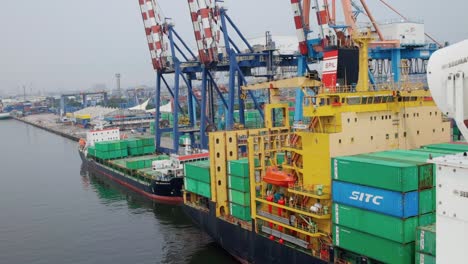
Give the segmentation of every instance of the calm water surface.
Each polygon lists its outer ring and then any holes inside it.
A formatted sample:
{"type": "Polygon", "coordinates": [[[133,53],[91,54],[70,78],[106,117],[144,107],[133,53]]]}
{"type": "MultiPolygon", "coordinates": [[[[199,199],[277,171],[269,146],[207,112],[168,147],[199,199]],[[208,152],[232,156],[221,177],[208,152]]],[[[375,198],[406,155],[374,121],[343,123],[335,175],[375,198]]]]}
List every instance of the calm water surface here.
{"type": "Polygon", "coordinates": [[[193,226],[183,213],[180,207],[164,205],[152,202],[105,179],[91,173],[82,168],[75,142],[14,120],[0,122],[0,263],[205,263],[235,263],[228,254],[211,241],[209,237],[193,226]]]}

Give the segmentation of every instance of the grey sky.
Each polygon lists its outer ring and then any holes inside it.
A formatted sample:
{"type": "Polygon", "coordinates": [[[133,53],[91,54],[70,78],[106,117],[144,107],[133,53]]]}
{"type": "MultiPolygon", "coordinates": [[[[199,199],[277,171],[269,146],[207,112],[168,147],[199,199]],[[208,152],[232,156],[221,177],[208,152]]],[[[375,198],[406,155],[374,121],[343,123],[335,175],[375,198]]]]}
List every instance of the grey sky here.
{"type": "MultiPolygon", "coordinates": [[[[139,8],[137,0],[82,0],[78,1],[64,0],[34,0],[14,1],[2,0],[0,11],[0,92],[20,92],[19,87],[25,85],[33,91],[85,90],[100,82],[114,88],[114,74],[119,71],[122,75],[122,88],[140,84],[154,85],[154,73],[151,66],[139,8]]],[[[406,16],[413,18],[420,18],[425,21],[426,31],[432,34],[437,40],[455,42],[468,37],[468,18],[466,14],[468,2],[461,0],[430,1],[418,0],[386,0],[406,16]]],[[[295,35],[291,14],[290,0],[225,0],[230,15],[247,37],[255,37],[263,35],[266,30],[278,35],[295,35]]],[[[190,45],[194,45],[192,27],[186,0],[159,0],[165,16],[173,18],[177,30],[190,45]]],[[[376,0],[367,0],[375,17],[379,20],[398,17],[376,0]]]]}

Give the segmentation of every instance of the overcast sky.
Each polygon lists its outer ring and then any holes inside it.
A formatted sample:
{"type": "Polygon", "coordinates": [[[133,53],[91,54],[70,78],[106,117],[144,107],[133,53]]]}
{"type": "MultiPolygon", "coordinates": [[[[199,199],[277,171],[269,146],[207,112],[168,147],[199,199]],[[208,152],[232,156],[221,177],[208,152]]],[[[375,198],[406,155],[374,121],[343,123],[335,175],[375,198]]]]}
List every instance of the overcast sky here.
{"type": "MultiPolygon", "coordinates": [[[[0,11],[0,93],[22,92],[22,86],[26,85],[28,92],[47,91],[86,90],[97,84],[105,84],[109,88],[114,88],[114,74],[118,72],[122,74],[122,88],[141,84],[154,85],[154,72],[151,65],[139,7],[138,0],[25,0],[21,1],[1,0],[0,11]]],[[[454,42],[468,38],[468,18],[466,14],[468,2],[464,0],[386,0],[407,17],[424,19],[426,30],[438,40],[454,42]]],[[[262,36],[267,29],[277,35],[295,35],[290,0],[225,0],[230,15],[248,38],[262,36]]],[[[166,17],[171,17],[176,25],[176,29],[193,48],[194,45],[192,27],[186,0],[159,0],[160,4],[166,17]]],[[[377,20],[382,20],[398,17],[376,0],[367,0],[377,20]]]]}

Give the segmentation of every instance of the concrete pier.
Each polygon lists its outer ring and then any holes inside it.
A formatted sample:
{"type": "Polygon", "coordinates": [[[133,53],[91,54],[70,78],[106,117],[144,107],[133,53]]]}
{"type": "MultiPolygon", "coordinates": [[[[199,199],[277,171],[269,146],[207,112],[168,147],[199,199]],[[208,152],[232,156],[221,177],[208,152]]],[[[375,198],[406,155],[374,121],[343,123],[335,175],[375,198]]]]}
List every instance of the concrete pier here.
{"type": "Polygon", "coordinates": [[[51,114],[40,114],[38,115],[32,115],[24,117],[12,117],[17,120],[34,126],[75,141],[77,141],[81,138],[86,138],[86,129],[80,128],[75,126],[63,124],[58,122],[58,116],[51,114]]]}

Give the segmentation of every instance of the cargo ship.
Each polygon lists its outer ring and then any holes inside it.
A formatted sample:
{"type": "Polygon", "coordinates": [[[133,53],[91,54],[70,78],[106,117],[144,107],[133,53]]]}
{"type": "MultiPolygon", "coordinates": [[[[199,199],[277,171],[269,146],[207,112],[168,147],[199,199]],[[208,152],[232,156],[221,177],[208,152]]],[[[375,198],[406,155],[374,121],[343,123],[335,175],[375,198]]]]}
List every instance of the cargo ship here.
{"type": "Polygon", "coordinates": [[[10,119],[11,117],[10,113],[8,112],[4,112],[3,105],[2,101],[0,99],[0,120],[10,119]]]}
{"type": "Polygon", "coordinates": [[[178,155],[176,154],[167,155],[161,154],[155,154],[155,149],[154,138],[138,138],[120,139],[120,131],[118,128],[102,129],[88,131],[86,139],[81,139],[79,143],[79,153],[83,163],[89,170],[106,177],[124,186],[145,196],[150,199],[166,203],[179,204],[183,202],[182,193],[184,166],[185,162],[193,162],[208,159],[208,153],[188,150],[178,155]]]}
{"type": "Polygon", "coordinates": [[[265,128],[209,132],[209,160],[202,163],[186,163],[184,184],[184,210],[189,217],[241,263],[414,263],[416,259],[434,259],[434,253],[425,251],[415,240],[417,232],[428,230],[435,220],[435,166],[429,162],[432,158],[468,150],[467,144],[452,143],[450,120],[438,109],[424,83],[407,82],[369,85],[367,47],[369,39],[364,36],[356,41],[363,44],[359,52],[359,79],[356,87],[346,86],[326,87],[316,78],[305,76],[244,86],[243,90],[270,89],[270,103],[265,105],[265,128]],[[288,105],[279,99],[280,89],[299,87],[304,91],[303,112],[305,120],[302,125],[290,126],[288,105]],[[271,113],[283,113],[280,121],[271,113]]]}

